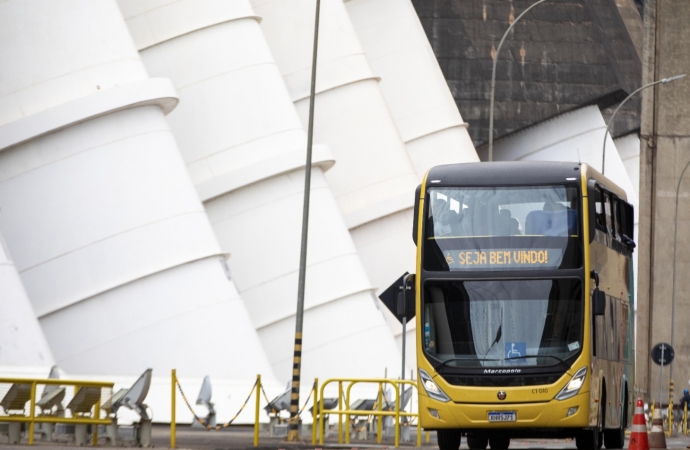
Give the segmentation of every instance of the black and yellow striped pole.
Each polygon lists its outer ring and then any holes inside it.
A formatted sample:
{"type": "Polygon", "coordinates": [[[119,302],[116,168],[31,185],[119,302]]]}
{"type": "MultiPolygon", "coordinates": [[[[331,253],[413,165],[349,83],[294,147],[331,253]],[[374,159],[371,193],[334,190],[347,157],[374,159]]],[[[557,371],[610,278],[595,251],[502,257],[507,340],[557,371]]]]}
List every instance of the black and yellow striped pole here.
{"type": "Polygon", "coordinates": [[[306,269],[307,246],[311,174],[315,93],[319,24],[320,0],[316,0],[314,35],[311,79],[307,150],[307,155],[305,169],[305,182],[301,239],[300,258],[296,320],[291,391],[290,416],[289,427],[286,441],[293,442],[300,441],[299,426],[299,400],[303,321],[306,269]]]}

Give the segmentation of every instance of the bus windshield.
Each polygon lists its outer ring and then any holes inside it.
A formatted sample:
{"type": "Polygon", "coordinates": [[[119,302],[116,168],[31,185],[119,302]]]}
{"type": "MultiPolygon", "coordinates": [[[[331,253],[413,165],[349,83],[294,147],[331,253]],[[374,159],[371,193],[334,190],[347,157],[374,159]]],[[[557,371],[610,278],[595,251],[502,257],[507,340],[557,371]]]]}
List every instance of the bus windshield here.
{"type": "Polygon", "coordinates": [[[423,299],[424,349],[428,355],[450,367],[503,367],[554,366],[579,353],[582,347],[583,329],[583,306],[581,280],[565,278],[546,280],[510,280],[468,281],[430,280],[425,283],[423,299]]]}
{"type": "Polygon", "coordinates": [[[580,268],[582,259],[580,238],[580,202],[576,186],[554,185],[550,186],[490,187],[442,187],[429,189],[425,239],[424,266],[426,270],[439,271],[536,269],[541,268],[580,268]]]}

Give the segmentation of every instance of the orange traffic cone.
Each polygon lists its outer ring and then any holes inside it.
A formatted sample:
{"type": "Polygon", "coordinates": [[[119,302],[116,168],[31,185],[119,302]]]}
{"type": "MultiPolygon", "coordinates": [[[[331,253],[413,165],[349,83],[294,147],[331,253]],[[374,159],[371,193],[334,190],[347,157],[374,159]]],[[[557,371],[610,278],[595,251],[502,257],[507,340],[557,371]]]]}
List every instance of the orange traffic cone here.
{"type": "Polygon", "coordinates": [[[661,416],[661,409],[660,405],[655,408],[652,420],[652,426],[650,434],[648,439],[650,448],[659,449],[665,449],[667,448],[664,430],[663,427],[663,420],[661,416]]]}
{"type": "Polygon", "coordinates": [[[642,399],[638,398],[636,405],[631,432],[629,443],[629,450],[649,450],[649,446],[647,433],[647,429],[644,412],[644,408],[642,399]]]}

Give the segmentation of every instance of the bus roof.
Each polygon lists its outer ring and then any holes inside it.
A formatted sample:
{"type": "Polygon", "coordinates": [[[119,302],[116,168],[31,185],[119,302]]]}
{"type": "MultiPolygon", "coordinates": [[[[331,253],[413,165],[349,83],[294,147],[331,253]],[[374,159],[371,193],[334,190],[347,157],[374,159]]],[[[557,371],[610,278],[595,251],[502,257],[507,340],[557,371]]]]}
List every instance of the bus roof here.
{"type": "Polygon", "coordinates": [[[608,179],[586,164],[580,164],[576,162],[527,161],[502,161],[498,162],[489,162],[454,164],[437,166],[429,170],[426,178],[427,186],[499,186],[561,184],[567,181],[581,182],[581,176],[595,179],[603,186],[623,199],[627,198],[624,191],[608,179]],[[570,178],[576,178],[576,180],[567,180],[570,178]]]}

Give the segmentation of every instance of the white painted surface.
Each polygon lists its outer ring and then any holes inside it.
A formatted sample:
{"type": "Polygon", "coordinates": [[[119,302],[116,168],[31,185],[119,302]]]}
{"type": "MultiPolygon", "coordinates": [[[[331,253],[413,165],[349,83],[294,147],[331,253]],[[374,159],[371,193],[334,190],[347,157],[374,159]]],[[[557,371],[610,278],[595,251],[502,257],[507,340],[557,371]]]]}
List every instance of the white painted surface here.
{"type": "MultiPolygon", "coordinates": [[[[345,6],[374,75],[380,78],[379,86],[405,146],[410,159],[419,176],[423,177],[427,170],[436,165],[479,161],[467,129],[448,87],[427,37],[410,0],[350,0],[345,2],[345,6]]],[[[399,231],[396,235],[385,234],[381,226],[370,226],[368,230],[356,228],[351,231],[358,244],[358,249],[364,260],[376,261],[378,254],[409,261],[410,253],[402,248],[394,255],[399,242],[409,243],[411,238],[412,212],[408,210],[381,219],[387,222],[399,222],[399,231]]],[[[398,265],[382,264],[378,261],[367,268],[373,280],[393,280],[401,275],[398,265]]],[[[416,359],[415,322],[407,325],[406,359],[409,367],[414,367],[416,359]]],[[[387,320],[402,349],[402,325],[386,310],[387,320]]],[[[389,285],[381,285],[378,289],[384,289],[389,285]]]]}
{"type": "MultiPolygon", "coordinates": [[[[0,234],[0,366],[32,366],[39,367],[41,371],[47,372],[54,363],[53,357],[37,320],[35,314],[4,241],[0,234]]],[[[0,215],[2,211],[0,206],[0,215]]]]}
{"type": "Polygon", "coordinates": [[[640,140],[637,133],[632,133],[614,140],[615,146],[618,152],[635,191],[639,197],[640,157],[640,140]]]}
{"type": "Polygon", "coordinates": [[[114,1],[67,0],[60,2],[27,0],[0,2],[0,42],[12,42],[0,47],[3,83],[0,87],[0,122],[5,130],[20,130],[19,139],[0,149],[0,228],[59,366],[69,373],[134,376],[151,366],[158,374],[177,368],[182,376],[211,376],[251,381],[258,372],[271,379],[271,369],[239,295],[225,272],[223,256],[164,116],[176,103],[176,95],[169,82],[150,81],[114,1]]]}
{"type": "MultiPolygon", "coordinates": [[[[326,0],[321,2],[318,67],[316,85],[314,141],[328,145],[337,163],[325,174],[364,265],[367,274],[379,293],[406,271],[414,272],[415,249],[410,237],[410,224],[388,219],[413,207],[414,191],[420,179],[413,166],[381,90],[376,75],[372,70],[344,5],[341,0],[326,0]],[[363,247],[372,245],[367,237],[374,233],[381,238],[398,237],[372,251],[363,247]],[[385,274],[380,272],[381,267],[387,267],[385,274]],[[391,278],[387,277],[388,272],[397,274],[391,278]]],[[[262,18],[261,27],[303,124],[307,124],[313,41],[314,3],[307,0],[272,1],[268,0],[253,0],[254,11],[262,18]]]]}
{"type": "MultiPolygon", "coordinates": [[[[228,264],[273,368],[281,381],[291,379],[304,174],[306,135],[248,1],[222,2],[208,0],[194,2],[165,0],[150,2],[120,0],[121,8],[150,75],[171,78],[180,96],[180,105],[168,118],[191,176],[202,199],[224,251],[231,254],[228,264]]],[[[314,157],[304,334],[302,349],[302,397],[306,397],[311,380],[343,376],[382,376],[386,368],[398,365],[395,344],[372,297],[372,289],[322,171],[333,166],[333,158],[327,146],[316,145],[314,157]]]]}
{"type": "MultiPolygon", "coordinates": [[[[606,125],[598,107],[593,105],[570,112],[526,129],[494,142],[494,160],[499,161],[520,160],[569,161],[586,163],[601,172],[602,160],[603,142],[606,125]]],[[[638,206],[638,195],[631,182],[625,167],[610,135],[607,135],[605,175],[620,187],[626,191],[630,203],[634,205],[636,210],[638,206]]]]}
{"type": "MultiPolygon", "coordinates": [[[[329,145],[338,164],[326,174],[349,229],[412,206],[413,192],[419,180],[408,158],[402,141],[375,78],[370,68],[342,2],[335,0],[322,1],[316,102],[315,141],[329,145]],[[400,196],[407,196],[403,202],[396,199],[400,196]]],[[[263,18],[261,25],[303,124],[308,116],[308,92],[310,81],[313,32],[313,3],[305,0],[294,0],[279,2],[255,0],[255,11],[263,18]]]]}
{"type": "Polygon", "coordinates": [[[348,0],[345,5],[374,75],[380,78],[380,88],[417,172],[422,177],[430,167],[443,164],[479,161],[466,127],[448,87],[420,21],[410,0],[348,0]]]}

